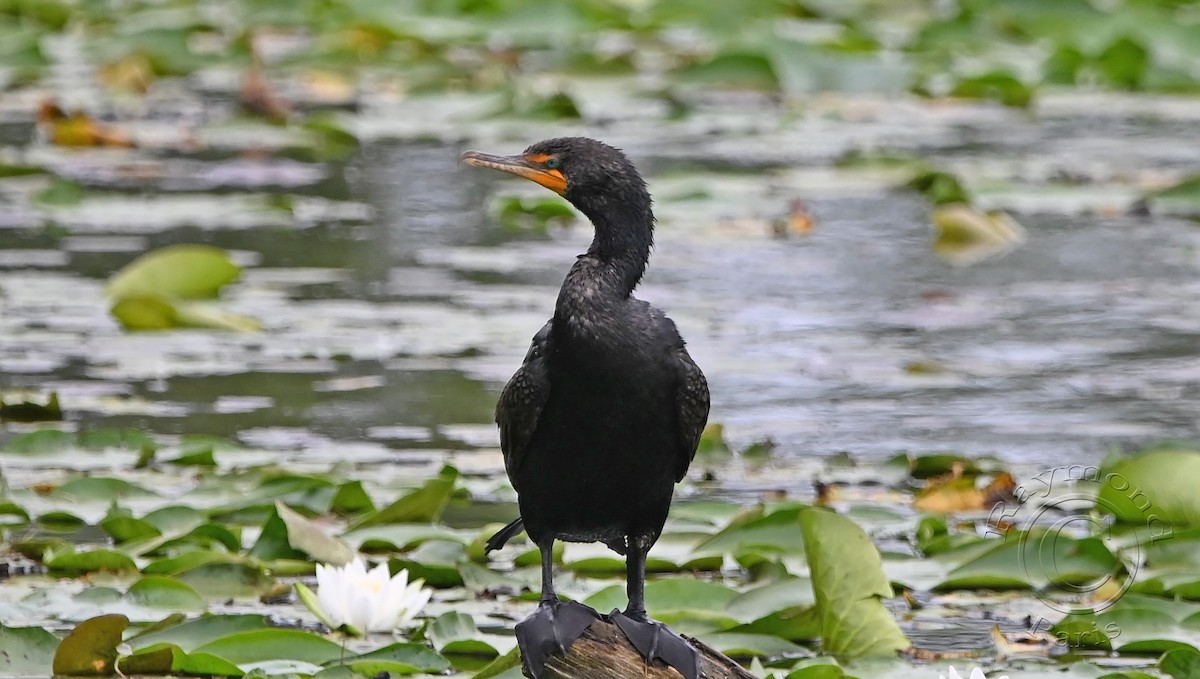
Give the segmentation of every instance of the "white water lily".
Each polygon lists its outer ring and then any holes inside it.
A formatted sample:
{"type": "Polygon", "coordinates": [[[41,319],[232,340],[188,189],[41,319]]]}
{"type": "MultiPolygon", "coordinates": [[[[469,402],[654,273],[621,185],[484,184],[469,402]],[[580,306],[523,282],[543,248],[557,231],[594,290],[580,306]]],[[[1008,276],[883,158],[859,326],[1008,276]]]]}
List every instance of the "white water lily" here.
{"type": "Polygon", "coordinates": [[[403,570],[394,576],[390,576],[387,565],[382,563],[368,571],[364,559],[358,557],[342,567],[317,564],[316,571],[318,589],[315,599],[309,589],[298,583],[297,590],[301,599],[323,622],[334,629],[347,625],[351,633],[388,632],[411,621],[430,600],[433,591],[423,587],[423,581],[419,579],[409,583],[407,570],[403,570]]]}
{"type": "MultiPolygon", "coordinates": [[[[987,679],[982,669],[978,667],[973,667],[968,678],[969,679],[987,679]]],[[[952,665],[949,669],[949,675],[939,675],[939,679],[963,679],[952,665]]],[[[992,679],[1009,679],[1006,675],[1004,676],[996,677],[992,679]]]]}

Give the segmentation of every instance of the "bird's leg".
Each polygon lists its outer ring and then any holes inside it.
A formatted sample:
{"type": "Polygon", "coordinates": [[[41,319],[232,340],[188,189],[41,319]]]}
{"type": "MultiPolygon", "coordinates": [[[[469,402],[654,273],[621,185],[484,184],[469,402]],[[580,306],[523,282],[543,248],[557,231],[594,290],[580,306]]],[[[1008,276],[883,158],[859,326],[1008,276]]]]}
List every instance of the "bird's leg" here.
{"type": "Polygon", "coordinates": [[[699,675],[699,654],[689,643],[662,623],[649,619],[646,612],[644,596],[645,564],[648,547],[631,537],[627,542],[627,589],[629,602],[625,612],[613,611],[610,617],[636,649],[651,663],[658,658],[681,673],[685,679],[697,679],[699,675]]]}
{"type": "Polygon", "coordinates": [[[536,679],[542,675],[546,661],[555,652],[565,655],[570,647],[600,615],[588,606],[575,602],[560,602],[553,586],[553,537],[539,542],[542,564],[542,588],[540,600],[537,610],[516,626],[516,635],[526,673],[536,679]]]}

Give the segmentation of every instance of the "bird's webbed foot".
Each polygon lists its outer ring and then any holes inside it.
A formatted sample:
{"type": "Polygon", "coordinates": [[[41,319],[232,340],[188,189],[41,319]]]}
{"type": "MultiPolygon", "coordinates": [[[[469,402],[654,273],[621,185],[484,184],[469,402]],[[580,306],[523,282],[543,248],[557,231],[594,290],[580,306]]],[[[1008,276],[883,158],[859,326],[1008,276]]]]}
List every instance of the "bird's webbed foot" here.
{"type": "Polygon", "coordinates": [[[697,679],[699,675],[699,654],[689,643],[662,623],[648,619],[644,613],[636,614],[624,613],[614,610],[609,616],[644,658],[651,662],[657,659],[662,661],[679,672],[686,679],[697,679]]]}
{"type": "Polygon", "coordinates": [[[541,676],[547,659],[554,653],[565,655],[571,646],[600,615],[592,608],[577,602],[560,602],[556,600],[541,602],[535,612],[515,626],[515,630],[524,668],[529,676],[536,678],[541,676]]]}

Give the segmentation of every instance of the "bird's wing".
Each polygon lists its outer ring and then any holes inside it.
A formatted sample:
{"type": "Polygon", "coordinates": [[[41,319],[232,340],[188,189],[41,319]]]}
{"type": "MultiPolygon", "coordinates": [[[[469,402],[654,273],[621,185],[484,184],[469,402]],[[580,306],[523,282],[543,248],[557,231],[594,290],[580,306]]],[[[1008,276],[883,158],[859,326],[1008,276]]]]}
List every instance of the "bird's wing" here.
{"type": "Polygon", "coordinates": [[[517,473],[537,426],[539,418],[550,392],[550,383],[546,362],[551,326],[549,321],[534,337],[523,364],[505,386],[496,407],[495,418],[500,430],[500,439],[506,470],[509,478],[515,489],[517,473]]]}
{"type": "Polygon", "coordinates": [[[710,406],[710,396],[707,382],[702,371],[691,358],[685,348],[679,348],[677,365],[678,377],[676,396],[676,407],[680,441],[681,445],[679,450],[675,469],[677,482],[683,479],[697,450],[701,436],[707,422],[710,406]]]}

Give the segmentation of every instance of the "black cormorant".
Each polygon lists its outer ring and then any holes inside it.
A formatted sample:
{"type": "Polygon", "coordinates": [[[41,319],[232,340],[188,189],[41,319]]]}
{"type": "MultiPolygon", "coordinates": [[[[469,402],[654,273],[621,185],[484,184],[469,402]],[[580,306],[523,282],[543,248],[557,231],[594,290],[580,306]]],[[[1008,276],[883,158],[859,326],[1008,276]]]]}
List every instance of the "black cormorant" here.
{"type": "Polygon", "coordinates": [[[643,275],[652,247],[654,220],[647,185],[622,151],[595,140],[578,137],[543,140],[515,157],[465,152],[462,162],[516,174],[557,192],[592,221],[595,236],[586,253],[579,256],[562,284],[552,319],[535,335],[523,364],[504,388],[495,412],[507,474],[518,494],[521,516],[490,539],[487,550],[497,549],[523,528],[542,552],[542,597],[537,611],[516,627],[526,669],[537,678],[551,652],[564,653],[599,615],[582,604],[560,602],[553,588],[553,541],[602,542],[627,558],[628,608],[610,617],[645,657],[662,659],[689,679],[698,677],[698,654],[685,640],[646,616],[644,599],[645,555],[661,534],[670,506],[674,484],[685,477],[709,413],[709,391],[703,374],[689,355],[674,323],[661,311],[631,295],[643,275]]]}

